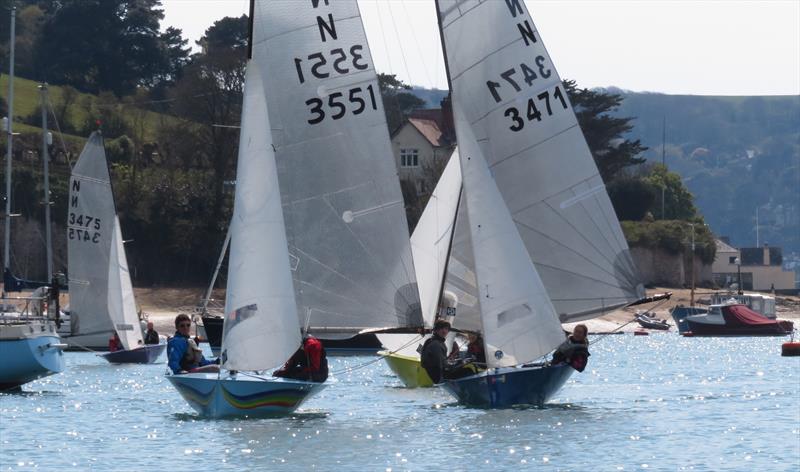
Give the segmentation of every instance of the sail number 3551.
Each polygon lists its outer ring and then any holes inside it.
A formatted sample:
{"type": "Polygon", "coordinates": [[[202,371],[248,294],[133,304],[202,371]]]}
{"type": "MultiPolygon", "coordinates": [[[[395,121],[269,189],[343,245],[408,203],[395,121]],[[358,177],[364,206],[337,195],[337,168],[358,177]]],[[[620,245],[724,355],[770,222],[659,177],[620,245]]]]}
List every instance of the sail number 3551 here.
{"type": "MultiPolygon", "coordinates": [[[[520,109],[514,106],[507,108],[504,113],[504,116],[509,117],[513,123],[508,127],[512,131],[517,132],[523,130],[527,117],[527,121],[542,121],[542,112],[540,106],[545,110],[548,116],[553,116],[553,109],[551,105],[550,95],[550,91],[546,90],[534,97],[529,98],[525,106],[524,115],[522,115],[520,109]]],[[[558,100],[563,109],[567,109],[568,107],[560,87],[556,86],[552,96],[554,100],[558,100]]]]}
{"type": "Polygon", "coordinates": [[[305,102],[309,109],[311,116],[307,121],[309,124],[314,125],[320,123],[327,117],[336,120],[343,118],[349,110],[353,115],[359,115],[369,108],[377,110],[377,103],[374,89],[372,83],[365,88],[359,87],[352,88],[344,92],[333,92],[328,95],[326,100],[319,98],[313,98],[309,99],[305,102]]]}

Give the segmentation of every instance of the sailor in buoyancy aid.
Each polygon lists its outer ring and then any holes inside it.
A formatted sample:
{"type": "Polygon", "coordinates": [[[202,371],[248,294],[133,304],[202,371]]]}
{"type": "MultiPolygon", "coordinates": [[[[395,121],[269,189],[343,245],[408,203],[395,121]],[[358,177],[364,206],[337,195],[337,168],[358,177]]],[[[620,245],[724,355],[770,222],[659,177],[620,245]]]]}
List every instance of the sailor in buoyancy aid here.
{"type": "Polygon", "coordinates": [[[553,355],[552,364],[567,363],[580,373],[584,370],[588,362],[589,353],[588,349],[589,343],[587,338],[588,332],[587,326],[583,324],[579,324],[575,326],[572,334],[557,348],[553,355]]]}

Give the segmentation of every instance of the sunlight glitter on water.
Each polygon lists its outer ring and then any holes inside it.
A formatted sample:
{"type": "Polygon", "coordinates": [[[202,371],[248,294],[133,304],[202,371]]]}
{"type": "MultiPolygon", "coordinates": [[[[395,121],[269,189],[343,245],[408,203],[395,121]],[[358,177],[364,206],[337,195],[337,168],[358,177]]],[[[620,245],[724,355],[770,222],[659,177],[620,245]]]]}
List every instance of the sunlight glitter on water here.
{"type": "MultiPolygon", "coordinates": [[[[177,456],[188,458],[187,470],[207,469],[368,470],[475,469],[516,470],[522,467],[547,466],[554,469],[585,470],[793,470],[800,459],[800,359],[779,357],[780,342],[769,338],[685,339],[671,333],[645,337],[611,336],[591,348],[590,371],[575,375],[545,409],[477,410],[460,406],[442,389],[404,389],[382,361],[332,377],[331,385],[291,417],[248,420],[209,420],[198,417],[163,377],[164,366],[110,366],[89,353],[67,353],[68,368],[64,373],[28,385],[24,394],[0,395],[0,469],[107,469],[110,463],[130,464],[133,469],[160,468],[177,456]]],[[[330,358],[332,372],[365,364],[373,357],[330,358]]]]}

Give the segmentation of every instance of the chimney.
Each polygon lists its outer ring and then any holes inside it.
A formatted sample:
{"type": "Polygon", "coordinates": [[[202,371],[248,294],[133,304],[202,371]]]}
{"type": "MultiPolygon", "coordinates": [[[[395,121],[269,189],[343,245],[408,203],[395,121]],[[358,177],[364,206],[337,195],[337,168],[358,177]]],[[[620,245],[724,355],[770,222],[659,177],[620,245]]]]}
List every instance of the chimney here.
{"type": "Polygon", "coordinates": [[[440,103],[441,109],[441,119],[442,133],[445,139],[449,143],[455,143],[455,132],[451,98],[450,92],[448,95],[443,98],[440,103]]]}
{"type": "Polygon", "coordinates": [[[768,246],[769,245],[765,243],[763,247],[763,265],[768,266],[770,265],[770,251],[768,246]]]}

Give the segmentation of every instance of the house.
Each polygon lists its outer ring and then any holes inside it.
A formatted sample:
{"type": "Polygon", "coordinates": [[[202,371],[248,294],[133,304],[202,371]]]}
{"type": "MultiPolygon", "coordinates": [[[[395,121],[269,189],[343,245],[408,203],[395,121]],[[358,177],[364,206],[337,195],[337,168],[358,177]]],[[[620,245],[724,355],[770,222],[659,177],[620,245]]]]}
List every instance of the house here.
{"type": "Polygon", "coordinates": [[[401,181],[409,181],[413,183],[418,195],[425,195],[431,193],[455,146],[455,135],[449,98],[444,98],[441,103],[442,107],[435,109],[422,109],[413,111],[401,126],[391,134],[391,139],[393,152],[401,181]]]}
{"type": "Polygon", "coordinates": [[[794,271],[784,271],[782,267],[783,260],[781,247],[771,247],[766,244],[759,248],[744,248],[736,249],[723,240],[716,239],[717,248],[716,257],[712,267],[713,278],[716,284],[721,287],[729,287],[737,282],[741,276],[742,290],[771,291],[791,291],[795,290],[794,271]]]}

